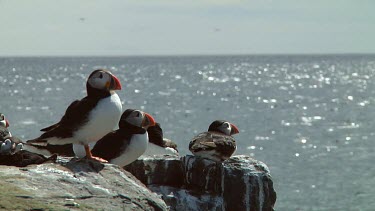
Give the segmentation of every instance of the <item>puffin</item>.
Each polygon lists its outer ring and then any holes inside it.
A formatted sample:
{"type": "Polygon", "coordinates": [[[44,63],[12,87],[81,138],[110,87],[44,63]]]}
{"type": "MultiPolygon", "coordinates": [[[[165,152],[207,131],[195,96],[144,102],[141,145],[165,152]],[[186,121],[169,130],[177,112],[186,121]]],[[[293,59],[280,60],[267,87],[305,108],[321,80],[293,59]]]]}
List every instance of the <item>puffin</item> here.
{"type": "Polygon", "coordinates": [[[7,127],[5,127],[1,125],[0,126],[0,141],[3,141],[8,138],[12,137],[12,135],[7,127]]]}
{"type": "Polygon", "coordinates": [[[30,152],[24,149],[25,144],[18,138],[12,135],[8,129],[9,125],[9,121],[5,118],[4,114],[0,113],[0,165],[23,167],[33,164],[38,164],[50,161],[55,162],[57,155],[52,156],[48,158],[42,155],[30,152]]]}
{"type": "Polygon", "coordinates": [[[6,119],[4,114],[2,113],[0,113],[0,126],[2,126],[6,128],[7,128],[11,125],[9,125],[9,121],[6,119]]]}
{"type": "Polygon", "coordinates": [[[178,155],[178,153],[177,144],[172,141],[169,139],[163,137],[163,131],[160,125],[160,123],[156,123],[154,126],[150,126],[147,130],[149,138],[149,142],[148,147],[144,155],[154,155],[163,154],[178,155]]]}
{"type": "Polygon", "coordinates": [[[7,138],[2,141],[0,141],[0,155],[12,155],[21,150],[22,150],[23,145],[20,141],[20,140],[14,137],[11,137],[7,138]]]}
{"type": "Polygon", "coordinates": [[[16,137],[13,137],[8,127],[10,126],[9,121],[6,119],[4,114],[0,113],[0,154],[13,154],[18,151],[21,150],[23,145],[21,140],[16,137]]]}
{"type": "Polygon", "coordinates": [[[190,141],[189,145],[189,149],[194,155],[212,160],[218,162],[222,162],[230,158],[232,154],[236,151],[237,148],[235,140],[232,135],[239,133],[239,129],[234,124],[224,120],[214,120],[210,125],[207,132],[203,132],[197,135],[190,141]]]}
{"type": "Polygon", "coordinates": [[[93,156],[90,150],[89,144],[97,141],[110,132],[114,130],[120,118],[122,111],[122,105],[119,97],[114,90],[121,90],[122,86],[118,78],[109,71],[104,69],[97,69],[90,74],[87,80],[86,85],[87,96],[70,104],[59,122],[48,127],[41,129],[44,133],[37,138],[27,141],[28,144],[37,146],[38,144],[43,146],[52,145],[79,144],[84,146],[86,157],[101,162],[107,162],[104,159],[93,156]]]}
{"type": "Polygon", "coordinates": [[[104,159],[109,161],[109,163],[117,165],[123,167],[133,162],[145,152],[147,148],[149,140],[147,129],[149,127],[155,125],[155,121],[153,117],[149,114],[145,112],[135,109],[126,109],[122,115],[118,125],[119,129],[109,133],[98,141],[97,142],[92,150],[93,155],[104,159]]]}

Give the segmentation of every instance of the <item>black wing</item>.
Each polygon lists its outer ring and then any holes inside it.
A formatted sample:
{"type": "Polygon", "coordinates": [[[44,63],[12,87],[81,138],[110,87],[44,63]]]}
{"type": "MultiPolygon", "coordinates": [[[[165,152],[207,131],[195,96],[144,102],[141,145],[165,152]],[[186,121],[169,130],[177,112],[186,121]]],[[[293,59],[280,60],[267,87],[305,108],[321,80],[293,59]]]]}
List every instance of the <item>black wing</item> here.
{"type": "Polygon", "coordinates": [[[43,139],[53,137],[67,138],[72,136],[74,131],[75,131],[88,120],[89,113],[96,105],[99,100],[98,98],[90,98],[86,97],[82,99],[72,102],[67,109],[64,115],[58,123],[42,129],[41,131],[45,132],[39,137],[35,139],[27,141],[31,143],[43,142],[43,139]]]}
{"type": "Polygon", "coordinates": [[[93,156],[99,157],[109,161],[117,157],[126,149],[129,144],[131,137],[131,135],[126,134],[119,130],[118,130],[111,132],[106,135],[97,142],[91,152],[93,156]]]}

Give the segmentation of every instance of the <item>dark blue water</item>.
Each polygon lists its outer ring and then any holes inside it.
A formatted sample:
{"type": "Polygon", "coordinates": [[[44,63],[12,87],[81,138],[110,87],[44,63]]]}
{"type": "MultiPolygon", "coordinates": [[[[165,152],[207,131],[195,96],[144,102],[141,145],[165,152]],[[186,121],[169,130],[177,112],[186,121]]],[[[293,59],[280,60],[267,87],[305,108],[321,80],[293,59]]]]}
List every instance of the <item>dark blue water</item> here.
{"type": "Polygon", "coordinates": [[[237,154],[246,154],[264,162],[270,167],[278,197],[276,204],[276,210],[373,210],[375,206],[374,194],[375,174],[373,163],[375,159],[374,149],[375,91],[375,55],[351,55],[309,56],[233,56],[207,57],[124,57],[92,58],[0,58],[0,112],[5,113],[11,123],[11,130],[13,134],[24,139],[34,138],[40,134],[39,129],[54,123],[60,119],[68,105],[74,100],[85,96],[85,81],[90,72],[97,68],[109,68],[121,81],[124,89],[118,92],[125,108],[138,108],[150,113],[161,123],[166,136],[178,143],[180,152],[184,154],[188,153],[188,143],[195,134],[207,130],[209,124],[216,119],[225,119],[239,126],[240,132],[236,137],[239,146],[237,154]]]}

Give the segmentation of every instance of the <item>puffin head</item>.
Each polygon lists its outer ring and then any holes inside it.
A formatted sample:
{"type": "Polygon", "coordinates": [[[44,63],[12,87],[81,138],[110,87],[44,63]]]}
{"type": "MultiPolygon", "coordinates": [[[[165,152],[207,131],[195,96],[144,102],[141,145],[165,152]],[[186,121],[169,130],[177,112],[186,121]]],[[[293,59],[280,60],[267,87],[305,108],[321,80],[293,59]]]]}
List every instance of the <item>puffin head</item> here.
{"type": "Polygon", "coordinates": [[[120,82],[118,78],[109,71],[107,70],[102,69],[98,69],[98,70],[93,71],[89,76],[87,80],[86,86],[88,94],[90,94],[93,92],[104,92],[108,93],[115,90],[121,90],[122,87],[120,82]]]}
{"type": "Polygon", "coordinates": [[[216,121],[212,122],[208,129],[209,132],[216,132],[224,134],[230,136],[228,135],[233,135],[239,133],[239,131],[238,127],[231,123],[227,121],[223,120],[214,120],[216,121]]]}
{"type": "Polygon", "coordinates": [[[145,112],[139,110],[133,109],[129,109],[125,110],[120,119],[119,124],[119,128],[126,128],[129,124],[136,127],[141,128],[143,128],[147,130],[148,127],[153,126],[156,124],[156,123],[153,117],[149,114],[145,112]]]}
{"type": "Polygon", "coordinates": [[[7,127],[5,128],[9,127],[9,123],[7,119],[5,118],[4,114],[0,113],[0,126],[7,127]]]}

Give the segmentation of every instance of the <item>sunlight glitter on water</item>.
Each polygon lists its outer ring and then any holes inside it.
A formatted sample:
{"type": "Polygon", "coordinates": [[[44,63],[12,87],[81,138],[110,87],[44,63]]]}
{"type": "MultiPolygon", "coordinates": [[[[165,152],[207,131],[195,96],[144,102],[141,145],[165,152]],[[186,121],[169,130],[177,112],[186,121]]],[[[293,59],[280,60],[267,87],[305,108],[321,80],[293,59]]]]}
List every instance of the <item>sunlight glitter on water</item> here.
{"type": "MultiPolygon", "coordinates": [[[[293,204],[301,205],[300,210],[326,210],[318,205],[325,201],[334,201],[333,210],[360,204],[358,197],[348,194],[357,189],[365,190],[371,180],[368,175],[360,172],[367,172],[371,165],[375,123],[375,114],[373,104],[375,93],[375,56],[239,56],[237,57],[184,57],[90,58],[53,58],[13,59],[2,58],[0,81],[3,87],[0,91],[0,112],[7,113],[13,123],[12,133],[29,139],[39,134],[39,129],[58,121],[73,100],[86,96],[85,81],[93,69],[106,67],[114,71],[124,86],[123,90],[117,92],[125,109],[130,108],[144,109],[153,114],[162,125],[164,136],[177,142],[181,155],[189,153],[187,142],[196,134],[207,130],[209,124],[216,119],[228,119],[239,127],[241,132],[235,136],[238,147],[236,154],[245,154],[267,163],[270,167],[278,197],[275,210],[295,210],[293,204]],[[313,193],[311,184],[317,185],[313,193]],[[356,181],[355,185],[345,181],[356,181]],[[299,194],[293,194],[294,190],[299,190],[299,194]],[[319,172],[323,177],[314,176],[319,172]],[[337,186],[343,191],[337,192],[337,186]],[[30,116],[33,120],[28,123],[30,116]]],[[[375,195],[374,191],[365,193],[375,195]]]]}

